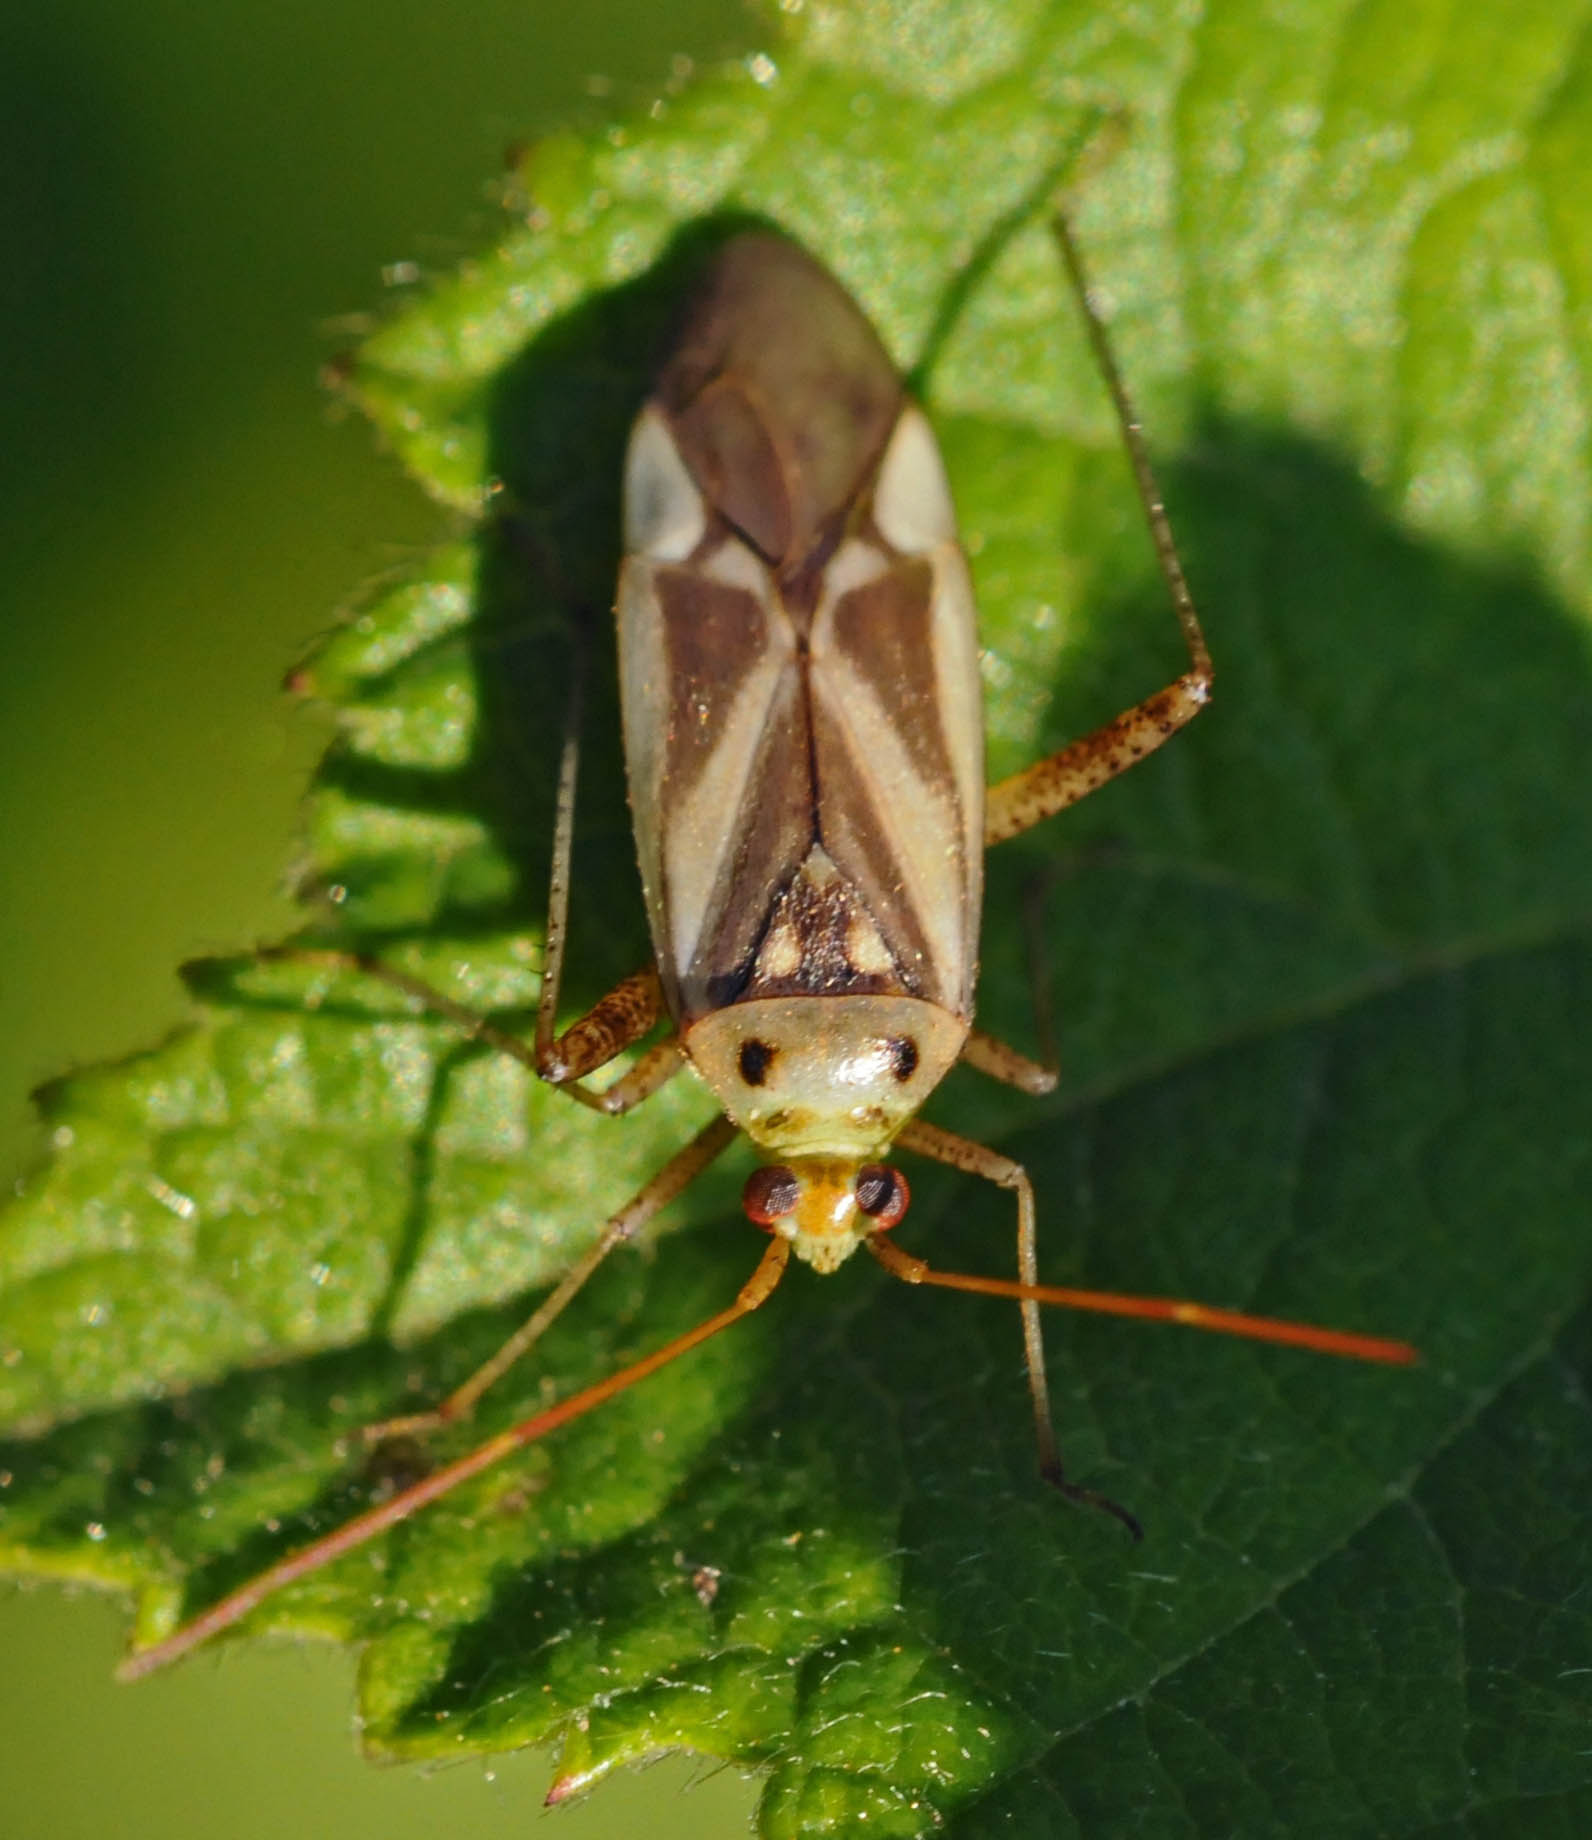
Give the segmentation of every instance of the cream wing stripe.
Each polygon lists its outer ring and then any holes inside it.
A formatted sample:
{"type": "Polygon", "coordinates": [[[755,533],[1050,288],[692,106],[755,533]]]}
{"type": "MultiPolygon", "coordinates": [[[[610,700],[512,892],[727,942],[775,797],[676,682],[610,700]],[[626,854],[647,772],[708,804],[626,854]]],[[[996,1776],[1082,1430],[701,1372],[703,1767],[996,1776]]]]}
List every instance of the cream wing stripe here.
{"type": "Polygon", "coordinates": [[[671,946],[677,975],[683,979],[694,962],[722,868],[733,855],[740,840],[736,822],[744,808],[763,733],[785,676],[795,668],[795,638],[775,598],[773,584],[763,563],[740,542],[729,539],[708,560],[703,573],[745,594],[748,617],[762,620],[768,643],[759,661],[730,695],[716,689],[710,718],[721,732],[693,786],[683,790],[663,787],[662,863],[666,873],[671,925],[671,946]]]}

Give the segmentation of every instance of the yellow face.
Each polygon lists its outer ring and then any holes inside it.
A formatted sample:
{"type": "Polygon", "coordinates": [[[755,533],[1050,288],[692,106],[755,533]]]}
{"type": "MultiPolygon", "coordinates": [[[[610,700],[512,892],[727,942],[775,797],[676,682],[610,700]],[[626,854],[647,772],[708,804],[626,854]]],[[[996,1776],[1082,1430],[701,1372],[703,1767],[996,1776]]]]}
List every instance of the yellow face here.
{"type": "Polygon", "coordinates": [[[799,1156],[758,1169],[747,1182],[742,1201],[750,1220],[789,1241],[796,1255],[819,1272],[833,1272],[868,1236],[895,1226],[905,1213],[910,1193],[901,1173],[883,1164],[860,1164],[850,1159],[816,1156],[799,1156]]]}
{"type": "Polygon", "coordinates": [[[870,996],[806,996],[741,1002],[710,1012],[683,1034],[689,1057],[729,1116],[768,1159],[747,1183],[742,1203],[752,1222],[789,1241],[797,1256],[818,1271],[832,1272],[870,1235],[895,1225],[905,1212],[909,1192],[904,1177],[879,1159],[955,1061],[967,1036],[967,1025],[939,1006],[917,998],[870,996]]]}

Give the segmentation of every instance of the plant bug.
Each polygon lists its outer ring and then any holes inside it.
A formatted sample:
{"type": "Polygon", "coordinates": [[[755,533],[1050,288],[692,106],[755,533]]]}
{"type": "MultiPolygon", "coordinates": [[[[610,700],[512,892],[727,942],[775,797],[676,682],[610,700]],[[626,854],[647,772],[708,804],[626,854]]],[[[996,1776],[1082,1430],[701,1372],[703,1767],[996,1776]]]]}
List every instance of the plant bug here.
{"type": "Polygon", "coordinates": [[[124,1678],[147,1674],[244,1616],[270,1594],[363,1543],[486,1468],[654,1373],[767,1301],[792,1256],[832,1273],[861,1245],[895,1277],[1018,1301],[1042,1473],[1069,1497],[1103,1508],[1140,1535],[1128,1511],[1064,1475],[1050,1418],[1039,1313],[1044,1303],[1170,1321],[1372,1361],[1410,1362],[1415,1352],[1398,1342],[1161,1299],[1063,1289],[1038,1283],[1035,1194],[1021,1164],[916,1117],[925,1100],[957,1060],[1030,1094],[1052,1091],[1056,1075],[973,1026],[984,850],[1056,814],[1160,746],[1205,707],[1213,669],[1135,417],[1065,222],[1056,233],[1121,428],[1158,561],[1191,658],[1184,675],[1082,739],[986,790],[974,600],[937,443],[866,318],[835,278],[793,243],[769,232],[740,233],[714,255],[630,438],[617,614],[624,741],[636,844],[655,958],[560,1034],[555,1025],[567,927],[578,739],[573,712],[560,773],[543,981],[534,1044],[527,1045],[401,972],[350,954],[310,954],[381,977],[602,1113],[626,1113],[690,1065],[723,1109],[622,1208],[508,1344],[433,1412],[371,1428],[379,1436],[459,1418],[532,1345],[599,1266],[744,1132],[763,1160],[744,1188],[744,1212],[769,1238],[756,1269],[732,1302],[665,1346],[491,1438],[267,1570],[122,1668],[124,1678]],[[909,1204],[907,1180],[887,1159],[895,1146],[992,1181],[1017,1199],[1017,1279],[939,1272],[889,1240],[909,1204]],[[663,1024],[668,1031],[602,1091],[583,1082],[663,1024]]]}

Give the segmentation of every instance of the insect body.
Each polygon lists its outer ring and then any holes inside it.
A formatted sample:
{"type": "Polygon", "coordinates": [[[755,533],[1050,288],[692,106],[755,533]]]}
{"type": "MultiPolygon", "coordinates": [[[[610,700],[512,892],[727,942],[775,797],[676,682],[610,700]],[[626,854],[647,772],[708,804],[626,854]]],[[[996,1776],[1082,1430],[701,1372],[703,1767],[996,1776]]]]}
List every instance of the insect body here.
{"type": "Polygon", "coordinates": [[[898,1176],[870,1170],[959,1056],[972,1021],[983,854],[983,740],[973,600],[938,446],[867,323],[835,282],[789,242],[748,235],[723,251],[687,333],[635,428],[626,475],[626,550],[618,606],[626,748],[639,858],[663,995],[685,1053],[740,1129],[776,1163],[756,1189],[755,1213],[813,1266],[830,1271],[905,1198],[898,1176]]]}
{"type": "Polygon", "coordinates": [[[573,723],[562,766],[542,996],[534,1047],[505,1034],[400,972],[344,954],[317,955],[383,977],[605,1113],[628,1111],[689,1063],[723,1108],[606,1227],[509,1344],[434,1412],[374,1429],[418,1429],[461,1415],[543,1332],[599,1265],[744,1131],[765,1160],[744,1189],[745,1212],[771,1237],[758,1267],[733,1303],[664,1347],[500,1434],[275,1566],[124,1666],[124,1675],[144,1674],[240,1618],[269,1594],[403,1519],[460,1482],[641,1380],[763,1303],[794,1255],[831,1273],[860,1245],[905,1280],[1006,1296],[1019,1301],[1042,1470],[1057,1486],[1138,1526],[1122,1508],[1064,1478],[1052,1433],[1038,1317],[1043,1302],[1172,1320],[1378,1361],[1412,1360],[1404,1344],[1166,1300],[1064,1290],[1038,1284],[1034,1192],[1020,1164],[915,1116],[958,1059],[1029,1092],[1050,1091],[1054,1075],[973,1026],[983,850],[1063,809],[1156,747],[1204,707],[1212,669],[1135,423],[1064,225],[1057,228],[1133,463],[1159,561],[1190,650],[1189,671],[1097,732],[986,791],[973,595],[938,446],[864,316],[832,277],[793,244],[767,233],[737,236],[718,251],[632,434],[625,472],[625,548],[617,604],[626,757],[639,862],[655,958],[560,1035],[555,1026],[566,927],[577,751],[573,723]],[[907,1180],[885,1159],[898,1147],[988,1178],[1017,1197],[1017,1280],[942,1273],[897,1249],[887,1235],[907,1211],[907,1180]],[[605,1089],[584,1080],[663,1023],[668,1032],[605,1089]]]}

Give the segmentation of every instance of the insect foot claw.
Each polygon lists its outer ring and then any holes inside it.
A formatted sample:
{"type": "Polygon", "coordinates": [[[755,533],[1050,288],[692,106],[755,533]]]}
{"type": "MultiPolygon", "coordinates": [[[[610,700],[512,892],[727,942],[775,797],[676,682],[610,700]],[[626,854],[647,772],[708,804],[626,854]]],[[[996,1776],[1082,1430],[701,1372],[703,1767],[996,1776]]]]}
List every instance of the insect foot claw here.
{"type": "Polygon", "coordinates": [[[1068,1480],[1058,1464],[1040,1466],[1045,1481],[1055,1487],[1069,1500],[1079,1505],[1095,1508],[1117,1520],[1127,1531],[1136,1544],[1142,1543],[1144,1536],[1143,1526],[1131,1512],[1104,1494],[1068,1480]]]}

